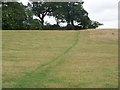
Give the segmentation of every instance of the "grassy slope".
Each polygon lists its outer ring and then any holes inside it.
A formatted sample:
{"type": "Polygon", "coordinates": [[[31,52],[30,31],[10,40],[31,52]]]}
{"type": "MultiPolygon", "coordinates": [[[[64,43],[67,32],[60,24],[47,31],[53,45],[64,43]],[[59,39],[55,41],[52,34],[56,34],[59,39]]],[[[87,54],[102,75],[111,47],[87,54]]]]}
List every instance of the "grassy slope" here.
{"type": "Polygon", "coordinates": [[[117,42],[117,30],[105,30],[107,31],[99,30],[89,30],[87,31],[3,31],[3,87],[38,87],[36,88],[43,87],[117,87],[118,83],[117,82],[118,78],[117,71],[118,73],[117,60],[118,54],[117,49],[118,51],[117,42]]]}

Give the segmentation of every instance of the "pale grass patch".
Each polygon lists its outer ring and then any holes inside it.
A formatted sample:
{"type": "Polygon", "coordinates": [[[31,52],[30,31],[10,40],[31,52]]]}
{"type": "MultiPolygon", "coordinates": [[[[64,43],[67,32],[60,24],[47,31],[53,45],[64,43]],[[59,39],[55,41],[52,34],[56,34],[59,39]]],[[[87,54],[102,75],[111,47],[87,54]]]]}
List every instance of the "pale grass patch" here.
{"type": "Polygon", "coordinates": [[[89,30],[90,35],[90,39],[96,41],[105,41],[103,42],[107,41],[105,42],[109,41],[110,42],[114,41],[118,41],[118,30],[116,29],[114,30],[90,30],[92,31],[89,30]]]}

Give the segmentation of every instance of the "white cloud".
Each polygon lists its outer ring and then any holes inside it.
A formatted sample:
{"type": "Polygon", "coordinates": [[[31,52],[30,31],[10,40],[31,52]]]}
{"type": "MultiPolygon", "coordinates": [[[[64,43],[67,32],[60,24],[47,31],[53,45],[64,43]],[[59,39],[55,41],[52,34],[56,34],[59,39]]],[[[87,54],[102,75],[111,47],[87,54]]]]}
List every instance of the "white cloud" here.
{"type": "Polygon", "coordinates": [[[84,4],[83,5],[85,9],[89,14],[89,17],[93,20],[99,21],[100,22],[104,24],[104,25],[99,28],[117,28],[118,26],[118,4],[119,0],[103,0],[105,1],[101,0],[84,0],[84,4]]]}
{"type": "Polygon", "coordinates": [[[50,16],[52,17],[47,16],[44,18],[45,22],[45,23],[56,24],[56,22],[54,18],[55,17],[50,16]]]}
{"type": "Polygon", "coordinates": [[[19,1],[23,3],[23,5],[27,5],[29,0],[21,0],[19,1]]]}

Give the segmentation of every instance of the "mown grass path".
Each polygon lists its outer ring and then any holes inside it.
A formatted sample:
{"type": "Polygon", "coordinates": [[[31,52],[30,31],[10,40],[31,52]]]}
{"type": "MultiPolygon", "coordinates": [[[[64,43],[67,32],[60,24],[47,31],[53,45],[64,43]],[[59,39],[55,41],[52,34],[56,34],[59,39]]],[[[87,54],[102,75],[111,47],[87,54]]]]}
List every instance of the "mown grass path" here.
{"type": "Polygon", "coordinates": [[[64,59],[67,55],[68,52],[70,52],[70,50],[76,46],[79,40],[80,31],[76,31],[76,34],[74,38],[73,44],[69,47],[65,49],[65,51],[52,60],[51,61],[39,66],[33,71],[28,73],[22,77],[21,77],[19,81],[18,80],[15,86],[15,88],[19,88],[17,87],[21,88],[25,88],[35,86],[33,87],[46,87],[44,83],[44,81],[48,80],[49,76],[49,73],[53,70],[51,69],[55,68],[55,66],[59,65],[64,62],[65,59],[64,59]],[[39,86],[38,85],[39,83],[39,86]]]}

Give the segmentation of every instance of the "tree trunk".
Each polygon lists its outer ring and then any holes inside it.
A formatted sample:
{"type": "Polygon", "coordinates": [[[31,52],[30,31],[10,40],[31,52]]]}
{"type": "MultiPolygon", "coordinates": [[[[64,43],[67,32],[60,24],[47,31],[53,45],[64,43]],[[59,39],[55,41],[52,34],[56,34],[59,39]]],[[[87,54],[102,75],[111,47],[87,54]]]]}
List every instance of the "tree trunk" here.
{"type": "Polygon", "coordinates": [[[71,21],[71,25],[74,26],[74,23],[72,19],[71,21]]]}
{"type": "Polygon", "coordinates": [[[67,21],[67,26],[70,26],[70,21],[67,21]]]}
{"type": "Polygon", "coordinates": [[[41,18],[41,24],[44,25],[44,18],[41,18]]]}
{"type": "Polygon", "coordinates": [[[41,18],[40,13],[38,16],[40,20],[40,22],[43,26],[44,24],[44,17],[42,16],[41,18]]]}
{"type": "Polygon", "coordinates": [[[56,18],[57,26],[59,26],[59,20],[57,19],[56,18]]]}

